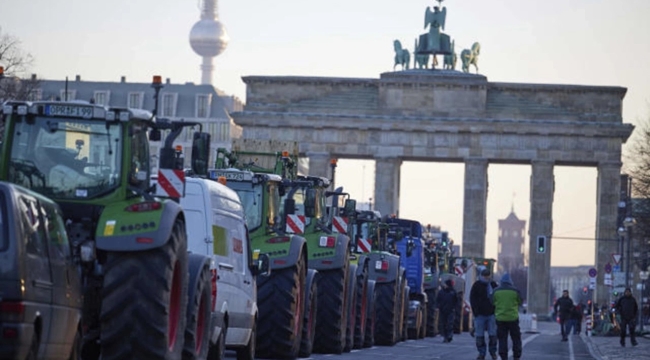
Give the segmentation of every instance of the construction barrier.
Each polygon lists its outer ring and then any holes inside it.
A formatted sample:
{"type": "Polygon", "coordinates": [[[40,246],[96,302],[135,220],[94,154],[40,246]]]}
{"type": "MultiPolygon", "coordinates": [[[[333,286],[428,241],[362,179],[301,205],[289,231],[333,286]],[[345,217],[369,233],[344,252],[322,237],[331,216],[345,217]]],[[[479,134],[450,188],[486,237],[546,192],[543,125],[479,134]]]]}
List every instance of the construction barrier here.
{"type": "Polygon", "coordinates": [[[588,336],[592,336],[592,317],[591,315],[586,317],[585,327],[586,335],[588,336]]]}
{"type": "Polygon", "coordinates": [[[536,314],[520,314],[519,320],[521,331],[527,333],[537,333],[539,332],[537,328],[537,318],[536,314]]]}

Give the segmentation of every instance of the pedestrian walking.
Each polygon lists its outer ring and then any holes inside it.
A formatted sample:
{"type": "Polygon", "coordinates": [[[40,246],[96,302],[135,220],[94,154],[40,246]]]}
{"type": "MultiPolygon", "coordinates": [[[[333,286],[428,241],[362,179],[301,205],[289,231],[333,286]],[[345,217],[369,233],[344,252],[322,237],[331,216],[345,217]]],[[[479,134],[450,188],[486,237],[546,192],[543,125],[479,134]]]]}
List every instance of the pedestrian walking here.
{"type": "Polygon", "coordinates": [[[452,341],[453,337],[455,314],[458,303],[458,297],[456,292],[454,289],[454,284],[451,279],[447,279],[444,283],[444,287],[437,295],[437,301],[441,325],[441,334],[443,337],[443,342],[447,343],[452,341]]]}
{"type": "Polygon", "coordinates": [[[571,318],[573,330],[573,334],[578,336],[581,332],[583,316],[583,307],[582,303],[578,303],[580,304],[575,305],[573,310],[571,314],[571,318]]]}
{"type": "Polygon", "coordinates": [[[568,337],[567,339],[570,324],[571,314],[574,306],[573,301],[569,296],[568,290],[563,290],[561,297],[557,299],[554,305],[554,309],[555,313],[559,314],[560,323],[562,339],[561,341],[568,341],[568,337]]]}
{"type": "Polygon", "coordinates": [[[631,290],[629,287],[624,290],[624,295],[617,300],[615,307],[615,311],[619,314],[621,319],[620,324],[620,342],[621,346],[625,347],[626,330],[629,329],[631,345],[635,346],[638,344],[636,340],[635,333],[636,321],[638,314],[638,305],[635,298],[632,295],[631,290]]]}
{"type": "Polygon", "coordinates": [[[495,308],[492,302],[492,298],[494,290],[490,276],[491,276],[490,270],[486,268],[481,271],[479,279],[472,286],[470,293],[470,302],[474,319],[474,327],[476,346],[479,353],[477,360],[484,360],[488,349],[493,360],[497,360],[497,335],[495,313],[495,308]],[[488,345],[486,348],[485,335],[486,330],[488,334],[488,345]]]}
{"type": "Polygon", "coordinates": [[[522,354],[522,346],[521,333],[519,325],[519,320],[518,311],[523,301],[519,290],[515,287],[509,274],[505,273],[502,277],[499,286],[494,291],[492,297],[495,308],[495,315],[497,328],[498,352],[502,360],[508,360],[508,335],[511,339],[514,359],[519,360],[522,354]]]}

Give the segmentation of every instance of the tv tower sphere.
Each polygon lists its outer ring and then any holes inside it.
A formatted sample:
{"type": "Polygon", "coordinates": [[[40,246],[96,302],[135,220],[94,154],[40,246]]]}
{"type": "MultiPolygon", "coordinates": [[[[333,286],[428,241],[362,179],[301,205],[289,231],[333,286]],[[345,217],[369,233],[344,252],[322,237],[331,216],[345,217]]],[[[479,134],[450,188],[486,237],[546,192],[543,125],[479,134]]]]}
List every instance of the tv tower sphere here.
{"type": "Polygon", "coordinates": [[[223,52],[227,46],[229,41],[229,37],[224,26],[220,21],[211,19],[202,19],[193,26],[190,32],[190,43],[193,50],[199,55],[203,57],[215,57],[223,52]]]}

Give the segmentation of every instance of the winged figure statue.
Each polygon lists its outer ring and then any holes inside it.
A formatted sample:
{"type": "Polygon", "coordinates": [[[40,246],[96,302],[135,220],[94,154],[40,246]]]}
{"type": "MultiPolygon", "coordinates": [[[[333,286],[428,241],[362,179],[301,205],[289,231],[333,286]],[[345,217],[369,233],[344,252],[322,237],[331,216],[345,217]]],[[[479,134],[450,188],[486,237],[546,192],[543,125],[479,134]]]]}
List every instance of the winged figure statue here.
{"type": "Polygon", "coordinates": [[[424,28],[429,28],[428,33],[422,34],[420,37],[419,47],[417,52],[436,55],[437,54],[450,54],[449,43],[449,36],[441,32],[445,29],[445,24],[447,12],[446,7],[434,6],[432,11],[431,7],[427,7],[425,11],[424,28]]]}

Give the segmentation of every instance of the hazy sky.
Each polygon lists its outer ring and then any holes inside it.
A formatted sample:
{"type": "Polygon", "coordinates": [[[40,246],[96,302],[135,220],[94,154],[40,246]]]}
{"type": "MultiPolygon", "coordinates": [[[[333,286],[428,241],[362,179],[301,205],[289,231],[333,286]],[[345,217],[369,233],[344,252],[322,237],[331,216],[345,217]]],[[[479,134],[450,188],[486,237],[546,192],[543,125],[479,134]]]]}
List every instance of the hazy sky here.
{"type": "MultiPolygon", "coordinates": [[[[481,43],[480,72],[493,82],[547,83],[622,86],[628,88],[624,103],[624,122],[637,123],[649,117],[650,75],[647,66],[650,55],[650,0],[607,1],[603,0],[446,0],[443,4],[448,10],[445,32],[455,39],[457,53],[477,41],[481,43]]],[[[219,15],[231,38],[228,48],[216,61],[215,87],[245,100],[245,87],[240,77],[250,75],[300,75],[375,78],[393,68],[393,40],[398,39],[411,51],[416,36],[424,31],[424,9],[437,3],[431,0],[332,0],[325,2],[298,0],[219,0],[219,15]]],[[[189,30],[199,18],[198,2],[174,0],[2,0],[1,30],[22,39],[23,48],[34,56],[36,62],[30,72],[46,79],[59,80],[79,74],[85,80],[119,81],[121,75],[129,81],[148,82],[153,74],[169,77],[173,83],[200,82],[200,58],[189,48],[189,30]]],[[[462,239],[463,164],[404,163],[402,170],[400,215],[443,226],[458,243],[462,239]]],[[[555,237],[595,237],[596,173],[594,168],[559,168],[555,169],[556,185],[553,223],[555,237]]],[[[497,257],[497,220],[508,215],[513,204],[518,217],[529,218],[529,166],[489,165],[486,255],[497,257]]],[[[358,199],[373,197],[374,188],[374,162],[348,160],[339,162],[337,182],[358,199]]],[[[594,241],[553,239],[552,265],[594,264],[594,241]]]]}

